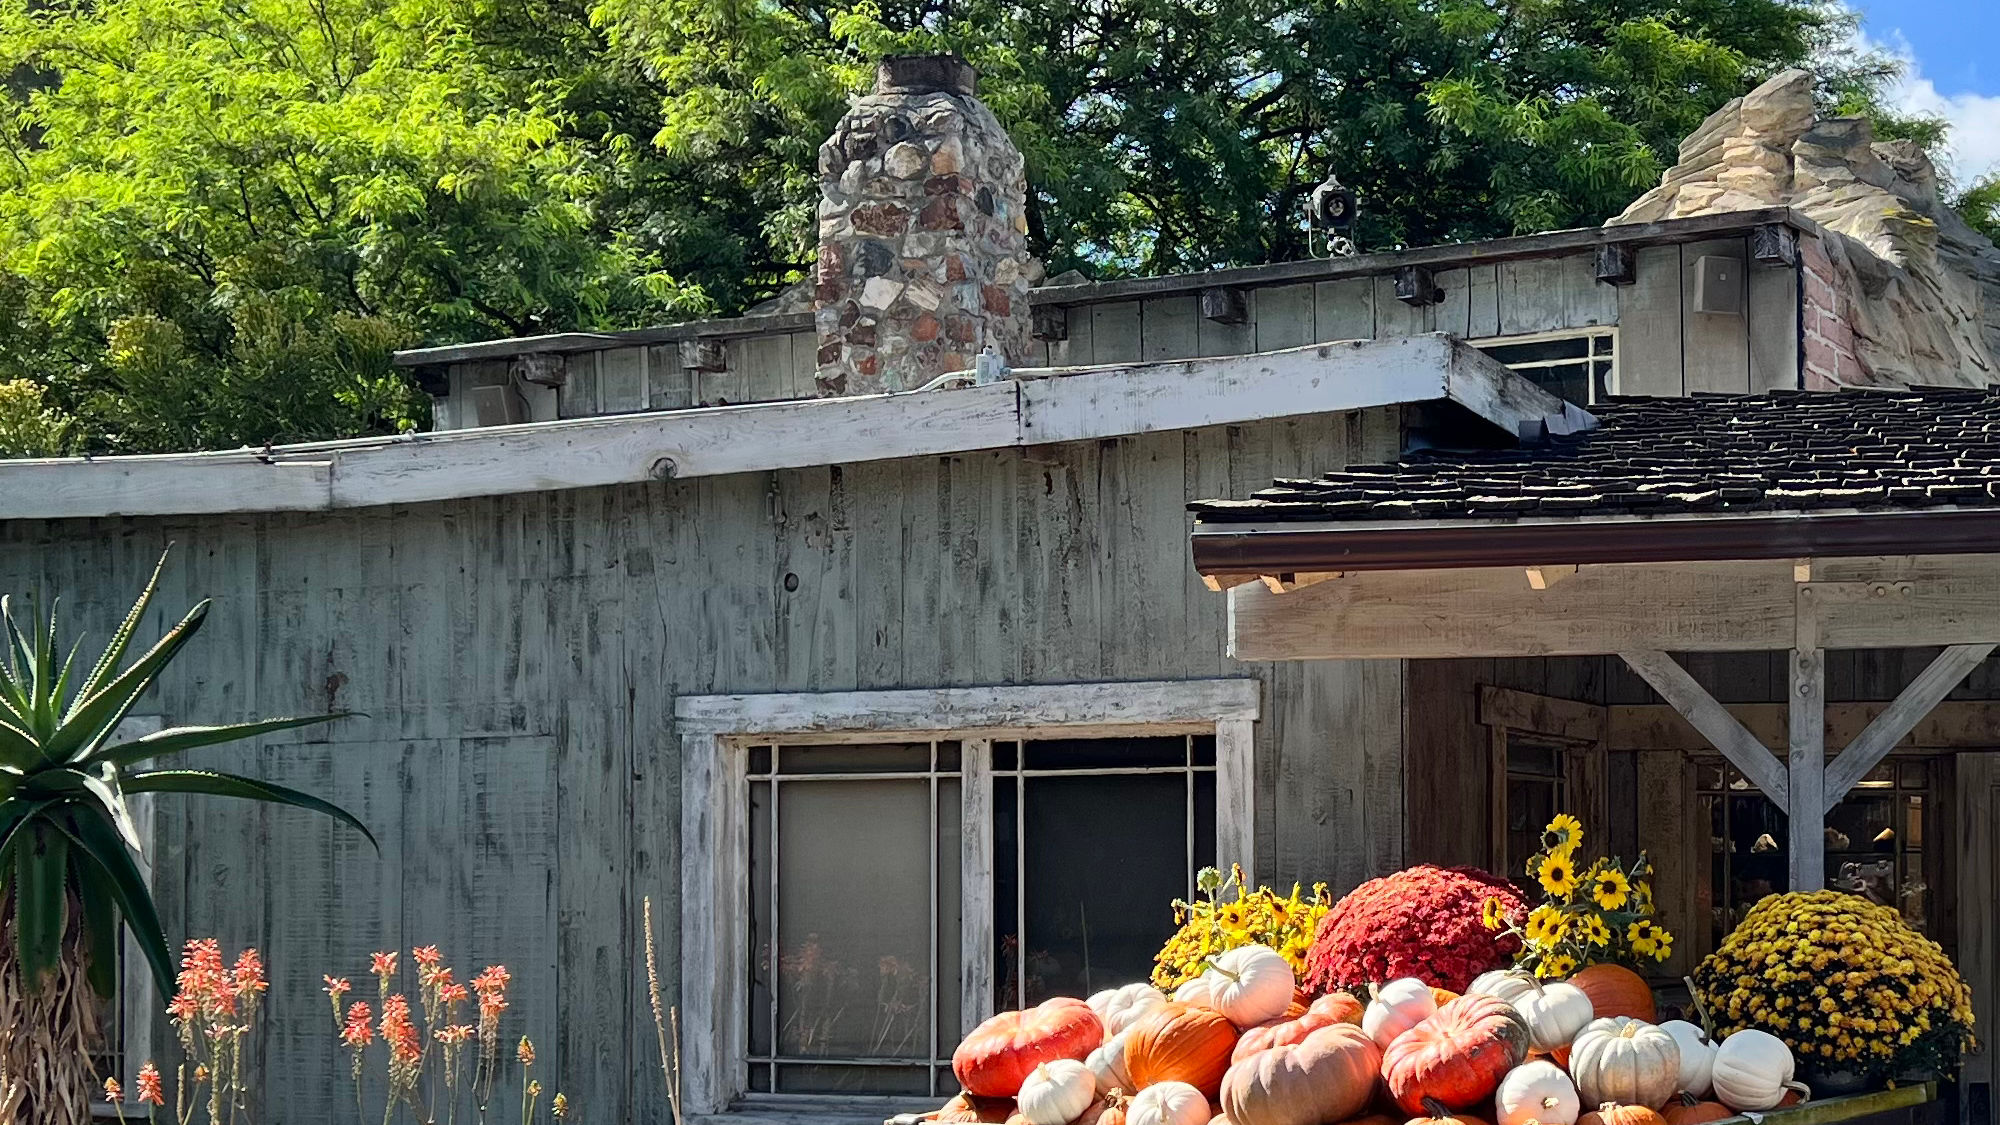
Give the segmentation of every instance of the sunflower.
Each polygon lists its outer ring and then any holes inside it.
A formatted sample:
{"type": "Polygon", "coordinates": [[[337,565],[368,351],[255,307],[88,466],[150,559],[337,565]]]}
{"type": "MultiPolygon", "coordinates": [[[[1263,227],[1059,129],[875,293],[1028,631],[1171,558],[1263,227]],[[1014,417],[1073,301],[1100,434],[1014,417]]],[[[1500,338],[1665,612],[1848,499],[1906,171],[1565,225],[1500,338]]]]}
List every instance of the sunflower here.
{"type": "Polygon", "coordinates": [[[1497,897],[1488,897],[1483,904],[1482,913],[1482,922],[1487,930],[1500,930],[1506,923],[1503,905],[1497,897]]]}
{"type": "Polygon", "coordinates": [[[1544,903],[1529,913],[1523,932],[1526,939],[1532,945],[1549,945],[1561,940],[1565,928],[1563,915],[1559,909],[1544,903]]]}
{"type": "Polygon", "coordinates": [[[1658,951],[1664,931],[1648,919],[1643,918],[1633,922],[1627,927],[1626,936],[1633,952],[1645,956],[1658,956],[1658,951]]]}
{"type": "Polygon", "coordinates": [[[1582,829],[1580,821],[1574,815],[1563,813],[1555,816],[1546,827],[1544,835],[1545,846],[1552,852],[1571,852],[1580,841],[1582,829]]]}
{"type": "Polygon", "coordinates": [[[1571,854],[1568,850],[1559,850],[1549,854],[1542,859],[1533,873],[1546,893],[1566,901],[1578,888],[1578,880],[1571,854]]]}
{"type": "Polygon", "coordinates": [[[1568,954],[1556,954],[1541,961],[1536,969],[1537,975],[1546,978],[1563,978],[1575,971],[1577,964],[1576,958],[1568,954]]]}
{"type": "Polygon", "coordinates": [[[1581,917],[1574,921],[1570,928],[1572,935],[1579,942],[1601,947],[1608,945],[1611,937],[1610,930],[1602,916],[1592,914],[1581,917]]]}
{"type": "Polygon", "coordinates": [[[1607,867],[1597,873],[1590,892],[1591,898],[1597,905],[1606,910],[1616,910],[1625,905],[1630,897],[1631,887],[1626,875],[1615,867],[1607,867]]]}

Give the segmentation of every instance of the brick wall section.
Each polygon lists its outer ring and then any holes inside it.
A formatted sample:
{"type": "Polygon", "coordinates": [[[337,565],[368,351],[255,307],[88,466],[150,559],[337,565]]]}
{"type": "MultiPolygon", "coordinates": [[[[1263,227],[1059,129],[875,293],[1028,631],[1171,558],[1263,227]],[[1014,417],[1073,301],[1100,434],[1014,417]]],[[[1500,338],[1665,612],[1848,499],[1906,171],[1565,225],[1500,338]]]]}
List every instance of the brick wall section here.
{"type": "Polygon", "coordinates": [[[1801,261],[1801,333],[1804,363],[1803,384],[1807,390],[1832,390],[1843,386],[1864,384],[1864,372],[1857,356],[1850,297],[1839,288],[1837,274],[1819,238],[1805,237],[1800,239],[1801,261]]]}

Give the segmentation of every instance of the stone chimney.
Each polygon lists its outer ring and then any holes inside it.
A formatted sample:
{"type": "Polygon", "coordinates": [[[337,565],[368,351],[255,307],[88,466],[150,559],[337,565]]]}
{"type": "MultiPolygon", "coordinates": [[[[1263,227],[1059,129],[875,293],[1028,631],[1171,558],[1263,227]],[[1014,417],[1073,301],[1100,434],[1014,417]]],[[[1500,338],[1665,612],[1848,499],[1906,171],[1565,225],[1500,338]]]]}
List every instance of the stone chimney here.
{"type": "Polygon", "coordinates": [[[819,242],[814,305],[818,337],[817,388],[822,397],[904,390],[923,385],[941,373],[969,369],[987,346],[1013,364],[1024,361],[1029,337],[1028,291],[1040,269],[1027,251],[1024,160],[990,110],[975,95],[977,72],[955,55],[891,56],[880,62],[874,92],[857,100],[820,150],[819,242]]]}

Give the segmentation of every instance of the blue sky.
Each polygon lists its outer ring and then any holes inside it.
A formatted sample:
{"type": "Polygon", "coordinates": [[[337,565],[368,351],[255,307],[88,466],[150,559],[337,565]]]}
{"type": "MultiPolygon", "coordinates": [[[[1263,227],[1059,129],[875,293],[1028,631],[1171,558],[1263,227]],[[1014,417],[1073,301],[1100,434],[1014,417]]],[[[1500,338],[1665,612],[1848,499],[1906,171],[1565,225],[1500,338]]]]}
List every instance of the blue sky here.
{"type": "Polygon", "coordinates": [[[1898,101],[1906,107],[1944,116],[1953,122],[1953,172],[1963,181],[2000,168],[2000,40],[2000,0],[1860,0],[1853,5],[1863,16],[1862,33],[1865,43],[1901,56],[1911,70],[1895,93],[1898,101]]]}

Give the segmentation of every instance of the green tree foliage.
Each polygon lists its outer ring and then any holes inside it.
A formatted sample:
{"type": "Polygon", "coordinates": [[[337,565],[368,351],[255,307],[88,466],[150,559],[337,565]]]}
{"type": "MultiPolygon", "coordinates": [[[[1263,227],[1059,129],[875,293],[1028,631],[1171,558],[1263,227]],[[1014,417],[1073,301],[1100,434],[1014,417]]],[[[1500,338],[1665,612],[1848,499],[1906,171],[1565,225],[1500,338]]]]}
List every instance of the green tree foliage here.
{"type": "MultiPolygon", "coordinates": [[[[1880,61],[1837,54],[1850,17],[1825,0],[659,0],[0,0],[0,245],[0,379],[32,379],[105,450],[208,447],[400,429],[421,423],[421,400],[387,362],[392,349],[419,343],[653,322],[745,308],[801,276],[814,251],[815,149],[886,51],[956,49],[982,69],[984,94],[1029,156],[1031,241],[1053,271],[1148,273],[1295,258],[1308,252],[1298,220],[1302,200],[1330,169],[1364,196],[1364,247],[1423,244],[1598,222],[1656,181],[1680,138],[1721,103],[1782,66],[1828,59],[1827,105],[1872,111],[1889,73],[1880,61]]],[[[1918,136],[1936,123],[1885,121],[1885,129],[1918,136]]]]}
{"type": "Polygon", "coordinates": [[[82,436],[76,418],[48,404],[44,387],[27,379],[0,380],[0,457],[58,457],[74,453],[82,436]]]}

